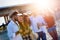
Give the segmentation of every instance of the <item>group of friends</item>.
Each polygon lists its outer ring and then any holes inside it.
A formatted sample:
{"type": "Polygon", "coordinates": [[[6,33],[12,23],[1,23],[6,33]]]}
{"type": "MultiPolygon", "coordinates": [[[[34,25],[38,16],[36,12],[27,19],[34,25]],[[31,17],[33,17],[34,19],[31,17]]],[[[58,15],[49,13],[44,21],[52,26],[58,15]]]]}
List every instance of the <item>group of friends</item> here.
{"type": "Polygon", "coordinates": [[[40,38],[43,40],[47,40],[46,35],[46,31],[49,33],[52,38],[52,40],[58,40],[58,37],[56,29],[55,21],[53,16],[49,15],[45,15],[44,17],[40,15],[36,14],[38,13],[33,13],[29,15],[30,14],[26,14],[22,13],[22,14],[18,12],[15,11],[15,12],[9,14],[10,20],[8,25],[7,26],[7,30],[9,39],[12,40],[40,40],[40,38]]]}

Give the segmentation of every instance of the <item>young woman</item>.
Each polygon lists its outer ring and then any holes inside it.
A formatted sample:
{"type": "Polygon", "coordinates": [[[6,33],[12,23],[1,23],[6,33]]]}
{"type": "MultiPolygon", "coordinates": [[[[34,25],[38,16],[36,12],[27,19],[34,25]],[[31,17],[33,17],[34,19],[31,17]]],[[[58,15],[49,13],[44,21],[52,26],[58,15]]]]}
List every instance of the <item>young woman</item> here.
{"type": "Polygon", "coordinates": [[[19,32],[20,32],[23,38],[23,40],[32,40],[30,36],[30,34],[32,31],[29,26],[30,24],[30,23],[29,19],[27,15],[21,15],[19,16],[18,17],[18,21],[20,28],[19,32]]]}
{"type": "Polygon", "coordinates": [[[49,14],[46,14],[44,18],[47,24],[47,28],[48,32],[51,36],[53,39],[51,40],[58,40],[58,35],[56,29],[55,21],[53,16],[52,15],[48,13],[49,14]]]}

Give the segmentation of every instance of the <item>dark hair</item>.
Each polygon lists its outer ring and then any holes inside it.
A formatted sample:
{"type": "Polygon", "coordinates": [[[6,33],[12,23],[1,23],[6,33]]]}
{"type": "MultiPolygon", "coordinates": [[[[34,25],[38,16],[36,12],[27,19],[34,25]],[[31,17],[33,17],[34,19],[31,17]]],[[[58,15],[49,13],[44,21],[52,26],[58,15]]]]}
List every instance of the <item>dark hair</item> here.
{"type": "Polygon", "coordinates": [[[15,11],[15,13],[14,11],[10,17],[11,18],[15,15],[17,15],[19,13],[15,11]]]}

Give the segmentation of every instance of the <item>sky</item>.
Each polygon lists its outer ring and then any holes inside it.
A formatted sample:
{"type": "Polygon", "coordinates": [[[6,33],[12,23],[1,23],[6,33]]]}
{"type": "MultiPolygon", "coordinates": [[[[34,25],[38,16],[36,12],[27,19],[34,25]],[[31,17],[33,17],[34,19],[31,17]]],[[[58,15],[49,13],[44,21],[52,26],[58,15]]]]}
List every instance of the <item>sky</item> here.
{"type": "Polygon", "coordinates": [[[8,7],[17,5],[21,5],[31,3],[31,1],[29,0],[0,0],[0,8],[3,7],[8,7]]]}
{"type": "MultiPolygon", "coordinates": [[[[0,0],[0,9],[1,7],[10,7],[10,6],[15,6],[15,5],[23,5],[23,4],[28,4],[28,3],[37,2],[37,1],[39,2],[42,1],[42,0],[0,0]]],[[[53,1],[55,2],[55,1],[60,1],[60,0],[52,0],[50,3],[52,3],[53,1]]],[[[43,3],[44,1],[47,1],[47,0],[43,0],[43,3]]],[[[49,1],[49,0],[48,0],[49,1]]],[[[60,3],[60,2],[59,3],[60,3]]]]}

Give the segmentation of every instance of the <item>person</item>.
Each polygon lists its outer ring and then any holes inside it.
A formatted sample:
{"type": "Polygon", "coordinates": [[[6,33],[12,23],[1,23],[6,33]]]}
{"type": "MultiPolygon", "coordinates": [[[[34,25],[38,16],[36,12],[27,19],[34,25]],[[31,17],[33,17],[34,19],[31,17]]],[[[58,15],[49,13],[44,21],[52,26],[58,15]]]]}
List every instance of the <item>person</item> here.
{"type": "Polygon", "coordinates": [[[35,14],[32,14],[30,17],[31,24],[32,28],[33,31],[38,34],[38,36],[37,40],[41,40],[39,39],[42,38],[42,40],[46,40],[46,33],[45,35],[46,30],[45,25],[46,25],[44,19],[43,21],[43,17],[42,16],[38,16],[35,12],[35,14]]]}
{"type": "Polygon", "coordinates": [[[22,40],[22,39],[21,35],[17,35],[17,34],[19,30],[19,29],[16,23],[17,19],[17,13],[19,12],[14,11],[16,12],[14,12],[10,14],[9,15],[10,19],[11,17],[9,24],[8,22],[7,28],[8,36],[10,40],[22,40]]]}
{"type": "Polygon", "coordinates": [[[30,23],[29,19],[27,15],[22,15],[18,16],[18,21],[20,28],[20,32],[23,38],[23,40],[32,40],[30,36],[30,35],[32,31],[29,26],[30,24],[30,23]]]}
{"type": "Polygon", "coordinates": [[[49,34],[51,35],[52,39],[53,40],[58,40],[58,35],[57,34],[55,22],[54,18],[51,14],[47,13],[49,14],[46,14],[44,18],[46,23],[47,23],[47,29],[49,34]]]}

